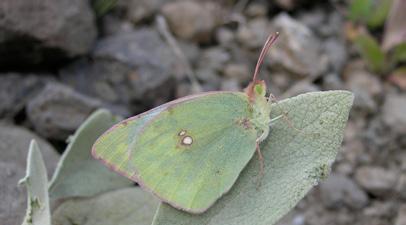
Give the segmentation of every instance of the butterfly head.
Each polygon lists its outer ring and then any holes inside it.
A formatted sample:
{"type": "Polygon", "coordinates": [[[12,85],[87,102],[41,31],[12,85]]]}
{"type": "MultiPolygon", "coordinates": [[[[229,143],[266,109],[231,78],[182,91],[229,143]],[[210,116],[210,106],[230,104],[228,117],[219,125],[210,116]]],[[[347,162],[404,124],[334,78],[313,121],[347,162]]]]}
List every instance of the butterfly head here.
{"type": "Polygon", "coordinates": [[[269,35],[262,49],[257,62],[254,73],[252,82],[251,82],[245,90],[245,91],[249,97],[250,100],[254,102],[257,97],[263,97],[264,99],[266,92],[266,86],[265,81],[257,79],[261,65],[262,65],[266,55],[268,52],[270,48],[276,40],[278,38],[279,34],[277,31],[274,35],[269,35]]]}
{"type": "Polygon", "coordinates": [[[273,43],[275,42],[279,35],[278,32],[273,35],[270,35],[267,39],[262,49],[256,65],[252,81],[245,90],[246,94],[247,94],[252,106],[253,112],[252,122],[253,122],[256,128],[258,135],[258,139],[261,143],[267,136],[269,132],[270,114],[270,109],[268,101],[266,97],[266,93],[267,87],[265,81],[257,79],[261,65],[262,65],[266,55],[273,43]]]}
{"type": "Polygon", "coordinates": [[[246,94],[249,96],[251,101],[255,101],[258,97],[265,97],[267,88],[266,84],[264,80],[257,80],[250,83],[245,90],[246,94]]]}

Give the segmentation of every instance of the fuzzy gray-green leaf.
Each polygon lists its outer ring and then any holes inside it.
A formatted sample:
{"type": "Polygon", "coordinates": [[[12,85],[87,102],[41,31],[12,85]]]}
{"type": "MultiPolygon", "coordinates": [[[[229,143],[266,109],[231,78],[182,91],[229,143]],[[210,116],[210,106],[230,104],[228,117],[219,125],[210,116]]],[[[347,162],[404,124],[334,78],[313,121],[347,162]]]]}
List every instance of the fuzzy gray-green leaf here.
{"type": "Polygon", "coordinates": [[[134,187],[132,188],[125,188],[104,193],[95,197],[75,199],[76,198],[69,199],[64,202],[57,208],[53,214],[53,224],[56,225],[68,224],[93,225],[111,225],[115,224],[126,225],[147,225],[151,224],[152,219],[158,205],[159,201],[149,193],[145,192],[139,188],[134,187]]]}
{"type": "Polygon", "coordinates": [[[253,159],[243,171],[238,180],[230,192],[221,198],[214,206],[204,213],[199,215],[194,215],[177,210],[165,204],[161,204],[153,223],[155,225],[219,225],[267,225],[275,223],[302,199],[311,188],[328,175],[329,169],[334,160],[342,141],[344,129],[353,100],[353,95],[346,91],[330,91],[328,92],[317,92],[300,95],[272,105],[272,118],[281,115],[283,111],[288,113],[288,119],[281,119],[272,125],[270,136],[261,146],[265,161],[265,175],[261,181],[262,185],[257,188],[257,177],[259,173],[259,162],[257,158],[253,159]]]}
{"type": "Polygon", "coordinates": [[[98,137],[107,129],[119,121],[119,118],[117,118],[105,110],[98,110],[89,117],[79,128],[73,136],[59,163],[50,185],[50,195],[51,199],[55,199],[74,196],[91,196],[106,191],[132,185],[131,181],[111,171],[91,156],[91,147],[98,137]]]}
{"type": "Polygon", "coordinates": [[[26,176],[19,182],[26,187],[28,199],[27,210],[23,223],[23,225],[50,225],[51,223],[49,202],[48,193],[48,181],[46,169],[43,160],[41,153],[37,144],[33,139],[30,144],[27,162],[27,169],[26,176]]]}

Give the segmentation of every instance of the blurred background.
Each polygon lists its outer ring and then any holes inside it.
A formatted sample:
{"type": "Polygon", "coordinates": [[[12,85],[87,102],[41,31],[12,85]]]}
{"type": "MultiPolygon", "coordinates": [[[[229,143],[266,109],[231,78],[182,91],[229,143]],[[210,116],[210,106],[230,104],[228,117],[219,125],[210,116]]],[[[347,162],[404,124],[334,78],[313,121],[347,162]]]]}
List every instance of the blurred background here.
{"type": "Polygon", "coordinates": [[[257,58],[267,36],[272,32],[280,31],[280,37],[266,58],[260,76],[267,81],[270,90],[279,100],[309,91],[342,89],[351,90],[355,95],[355,101],[345,133],[344,141],[330,177],[310,192],[293,211],[283,218],[279,225],[337,225],[345,224],[368,225],[406,224],[406,0],[331,0],[325,1],[295,0],[225,0],[219,1],[117,0],[0,0],[0,224],[19,224],[25,212],[25,190],[16,187],[17,181],[24,176],[26,155],[30,139],[34,138],[39,141],[50,175],[66,145],[67,139],[92,112],[99,108],[105,108],[124,117],[134,115],[173,99],[201,91],[220,90],[240,91],[250,82],[257,58]]]}

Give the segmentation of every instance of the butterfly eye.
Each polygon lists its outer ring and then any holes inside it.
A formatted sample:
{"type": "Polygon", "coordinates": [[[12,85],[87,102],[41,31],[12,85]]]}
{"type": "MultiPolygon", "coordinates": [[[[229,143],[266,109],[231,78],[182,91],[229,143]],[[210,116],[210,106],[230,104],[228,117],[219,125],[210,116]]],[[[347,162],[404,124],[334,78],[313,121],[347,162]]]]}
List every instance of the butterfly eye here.
{"type": "Polygon", "coordinates": [[[259,84],[257,85],[255,85],[255,92],[260,95],[262,95],[263,91],[263,89],[261,85],[259,84]]]}

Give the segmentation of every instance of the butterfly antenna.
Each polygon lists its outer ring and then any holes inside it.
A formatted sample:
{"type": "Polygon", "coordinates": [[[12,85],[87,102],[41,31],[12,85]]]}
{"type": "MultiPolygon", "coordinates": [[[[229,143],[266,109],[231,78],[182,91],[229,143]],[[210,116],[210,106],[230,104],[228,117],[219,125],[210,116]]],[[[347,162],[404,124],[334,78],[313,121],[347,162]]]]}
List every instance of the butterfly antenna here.
{"type": "Polygon", "coordinates": [[[262,49],[256,65],[254,72],[253,78],[253,82],[254,84],[257,79],[257,77],[259,73],[261,65],[262,65],[266,55],[270,48],[277,39],[279,36],[279,32],[277,32],[273,35],[274,34],[269,35],[262,49]]]}

